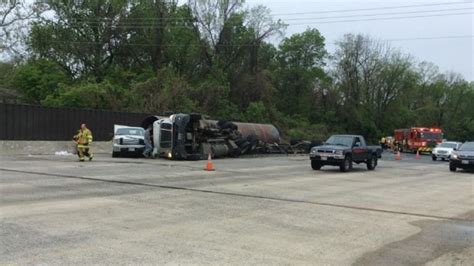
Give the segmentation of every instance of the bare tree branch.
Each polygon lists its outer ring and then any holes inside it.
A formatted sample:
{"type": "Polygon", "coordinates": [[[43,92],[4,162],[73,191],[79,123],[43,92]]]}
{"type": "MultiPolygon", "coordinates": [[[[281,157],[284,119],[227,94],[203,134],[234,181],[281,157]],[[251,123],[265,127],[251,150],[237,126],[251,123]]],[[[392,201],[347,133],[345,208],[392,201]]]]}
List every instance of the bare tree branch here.
{"type": "Polygon", "coordinates": [[[2,4],[0,6],[0,13],[2,17],[1,24],[0,22],[0,27],[8,26],[6,24],[6,22],[7,18],[12,11],[15,10],[18,4],[16,0],[8,2],[2,2],[2,4]],[[8,5],[9,6],[4,12],[4,5],[8,5]]]}

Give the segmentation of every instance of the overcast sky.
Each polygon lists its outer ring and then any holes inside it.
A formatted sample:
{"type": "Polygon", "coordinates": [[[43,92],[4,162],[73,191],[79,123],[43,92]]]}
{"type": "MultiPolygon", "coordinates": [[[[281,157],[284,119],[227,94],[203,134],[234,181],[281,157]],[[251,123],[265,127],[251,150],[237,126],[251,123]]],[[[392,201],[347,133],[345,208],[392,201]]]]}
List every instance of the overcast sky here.
{"type": "Polygon", "coordinates": [[[439,66],[441,72],[452,71],[460,73],[468,80],[474,81],[474,50],[473,42],[474,2],[470,0],[415,0],[411,1],[375,0],[247,0],[246,3],[250,6],[261,4],[270,8],[275,19],[280,18],[288,24],[285,36],[304,31],[308,27],[316,27],[326,39],[328,51],[333,52],[335,48],[334,42],[341,38],[345,33],[358,33],[367,34],[376,39],[388,40],[393,47],[397,47],[403,52],[410,54],[419,61],[427,61],[432,62],[439,66]],[[425,16],[416,18],[407,18],[392,20],[379,20],[380,18],[395,17],[406,17],[409,16],[425,16]],[[345,20],[347,22],[332,23],[317,23],[324,21],[340,21],[345,20]],[[375,19],[370,21],[348,21],[346,20],[375,19]],[[362,16],[354,17],[358,15],[374,15],[378,16],[362,16]],[[320,20],[324,17],[333,17],[329,19],[320,20]],[[373,9],[355,11],[353,9],[373,9]],[[343,12],[333,12],[331,11],[347,10],[343,12]],[[426,17],[432,15],[440,15],[435,17],[426,17]],[[432,39],[435,37],[443,37],[439,39],[432,39]],[[425,5],[416,7],[413,5],[425,5]],[[427,12],[436,10],[436,12],[427,12]]]}

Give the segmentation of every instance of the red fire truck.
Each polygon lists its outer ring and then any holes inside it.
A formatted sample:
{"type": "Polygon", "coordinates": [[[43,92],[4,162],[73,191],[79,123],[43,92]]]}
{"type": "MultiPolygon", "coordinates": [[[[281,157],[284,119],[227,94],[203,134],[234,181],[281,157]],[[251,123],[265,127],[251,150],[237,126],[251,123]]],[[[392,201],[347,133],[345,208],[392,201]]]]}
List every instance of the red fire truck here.
{"type": "Polygon", "coordinates": [[[411,127],[413,128],[401,129],[396,129],[394,135],[395,141],[400,151],[413,152],[432,152],[436,145],[442,142],[444,137],[443,135],[443,131],[439,128],[411,127]]]}

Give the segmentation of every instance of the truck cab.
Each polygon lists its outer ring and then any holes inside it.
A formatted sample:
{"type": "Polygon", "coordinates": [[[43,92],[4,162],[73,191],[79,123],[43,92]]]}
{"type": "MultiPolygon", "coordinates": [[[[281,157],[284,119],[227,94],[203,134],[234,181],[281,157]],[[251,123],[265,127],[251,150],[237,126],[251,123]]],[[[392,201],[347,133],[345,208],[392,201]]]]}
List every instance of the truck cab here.
{"type": "Polygon", "coordinates": [[[166,118],[158,120],[153,123],[153,142],[154,146],[152,154],[153,154],[153,157],[165,157],[171,159],[173,155],[172,154],[173,132],[173,124],[171,119],[166,118]]]}

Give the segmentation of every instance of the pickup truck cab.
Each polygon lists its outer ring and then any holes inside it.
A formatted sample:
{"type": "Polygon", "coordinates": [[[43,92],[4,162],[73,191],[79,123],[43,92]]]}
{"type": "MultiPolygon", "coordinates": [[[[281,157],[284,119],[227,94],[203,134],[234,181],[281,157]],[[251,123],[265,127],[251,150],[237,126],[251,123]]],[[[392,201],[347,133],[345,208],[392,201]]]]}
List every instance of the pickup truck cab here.
{"type": "Polygon", "coordinates": [[[346,172],[352,169],[353,163],[359,164],[364,163],[366,164],[368,170],[374,170],[377,165],[378,160],[381,156],[381,150],[380,146],[367,146],[366,142],[364,137],[359,135],[333,135],[321,146],[312,147],[310,154],[311,165],[314,170],[320,170],[322,166],[328,165],[335,166],[339,166],[342,172],[346,172]]]}

